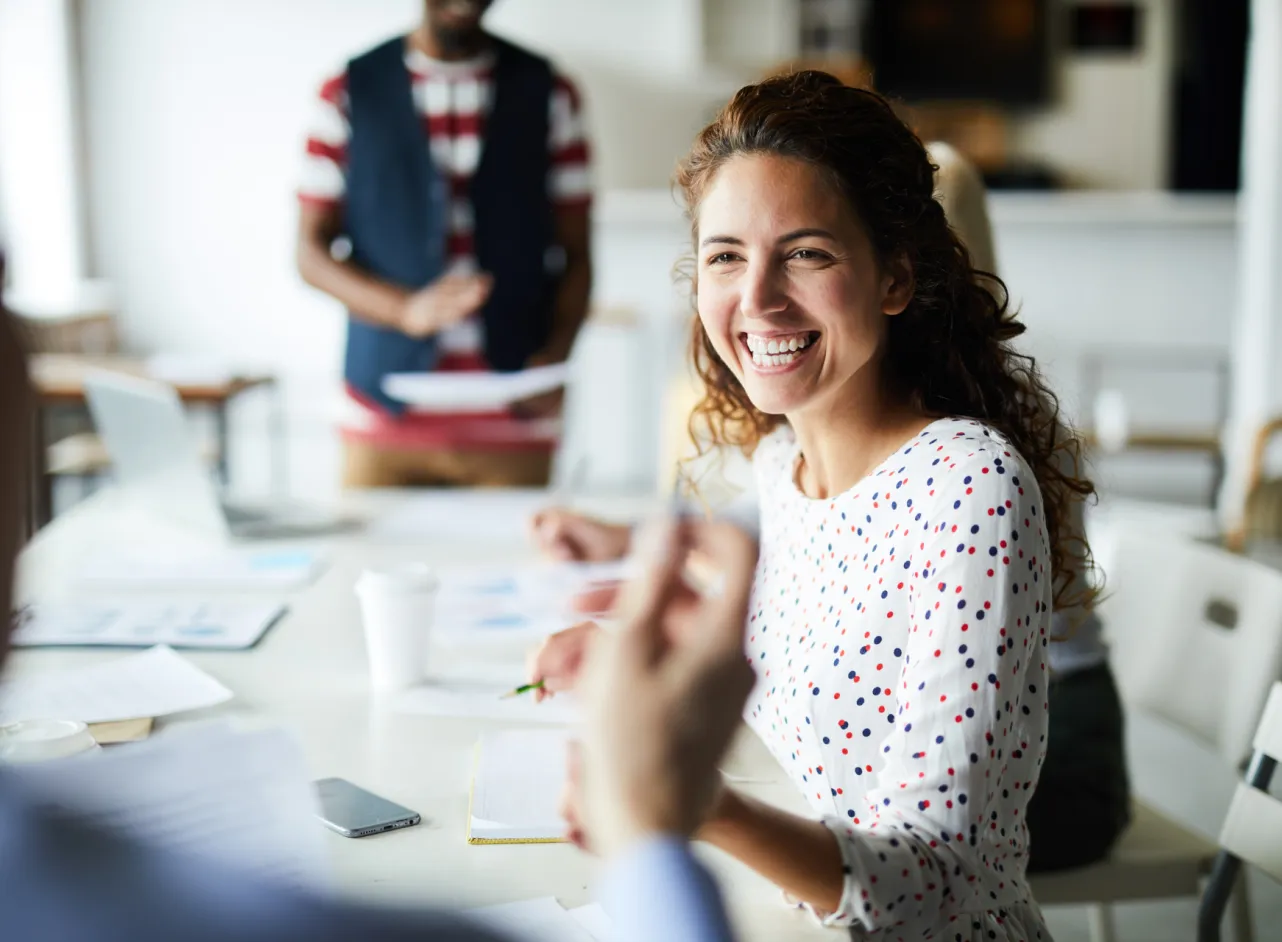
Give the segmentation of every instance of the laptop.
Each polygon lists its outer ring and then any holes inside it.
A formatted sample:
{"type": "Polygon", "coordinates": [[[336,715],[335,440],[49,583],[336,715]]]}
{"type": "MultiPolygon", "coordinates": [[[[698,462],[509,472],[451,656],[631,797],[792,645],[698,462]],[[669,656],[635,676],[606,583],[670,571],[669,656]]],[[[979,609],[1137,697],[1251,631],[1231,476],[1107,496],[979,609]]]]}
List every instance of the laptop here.
{"type": "Polygon", "coordinates": [[[320,510],[303,507],[256,507],[222,502],[210,471],[204,466],[179,396],[173,387],[160,382],[104,371],[95,371],[86,376],[83,386],[95,426],[111,459],[116,483],[129,501],[152,515],[214,536],[237,539],[272,539],[323,535],[352,529],[356,522],[320,510]]]}

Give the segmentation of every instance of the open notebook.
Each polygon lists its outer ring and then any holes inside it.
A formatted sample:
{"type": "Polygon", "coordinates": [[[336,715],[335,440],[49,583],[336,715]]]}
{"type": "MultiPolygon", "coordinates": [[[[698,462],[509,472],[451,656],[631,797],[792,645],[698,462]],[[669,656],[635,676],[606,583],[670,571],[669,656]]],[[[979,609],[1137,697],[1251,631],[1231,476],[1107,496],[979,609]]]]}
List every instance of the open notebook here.
{"type": "Polygon", "coordinates": [[[566,778],[567,746],[572,734],[566,729],[519,729],[483,735],[478,744],[469,815],[468,843],[473,844],[552,843],[562,841],[566,826],[557,809],[566,778]]]}

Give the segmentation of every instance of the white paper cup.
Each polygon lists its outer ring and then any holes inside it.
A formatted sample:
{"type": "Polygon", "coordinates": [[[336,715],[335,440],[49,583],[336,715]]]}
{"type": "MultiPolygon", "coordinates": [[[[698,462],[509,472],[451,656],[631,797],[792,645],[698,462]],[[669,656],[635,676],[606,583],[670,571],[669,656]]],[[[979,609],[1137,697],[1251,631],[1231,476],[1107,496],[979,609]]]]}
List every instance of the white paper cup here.
{"type": "Polygon", "coordinates": [[[79,721],[36,719],[16,723],[0,727],[0,762],[15,763],[31,763],[68,757],[101,749],[84,723],[79,721]]]}
{"type": "Polygon", "coordinates": [[[427,644],[432,623],[438,582],[432,570],[424,564],[408,564],[364,571],[356,583],[356,591],[361,607],[372,688],[381,692],[407,688],[423,681],[426,675],[427,644]]]}

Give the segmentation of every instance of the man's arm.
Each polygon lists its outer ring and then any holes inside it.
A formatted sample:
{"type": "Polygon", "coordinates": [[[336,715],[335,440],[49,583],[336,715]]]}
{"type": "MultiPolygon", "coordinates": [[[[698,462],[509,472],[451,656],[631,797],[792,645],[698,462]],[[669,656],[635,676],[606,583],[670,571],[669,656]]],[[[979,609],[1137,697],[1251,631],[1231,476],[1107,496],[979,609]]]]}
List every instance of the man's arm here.
{"type": "Polygon", "coordinates": [[[552,331],[547,344],[533,359],[537,364],[558,363],[567,360],[581,326],[587,317],[592,278],[590,209],[586,205],[556,209],[556,238],[565,255],[565,267],[554,302],[552,331]]]}
{"type": "Polygon", "coordinates": [[[334,297],[358,317],[374,325],[395,329],[414,337],[430,336],[473,315],[485,301],[491,289],[491,280],[488,275],[445,275],[416,291],[381,280],[352,263],[334,258],[330,248],[341,229],[341,204],[300,201],[297,259],[298,272],[308,284],[334,297]]]}
{"type": "Polygon", "coordinates": [[[399,328],[404,318],[404,311],[409,294],[406,290],[378,279],[353,264],[335,259],[330,248],[341,230],[341,204],[301,201],[296,255],[298,271],[305,282],[337,299],[355,315],[375,325],[399,328]]]}

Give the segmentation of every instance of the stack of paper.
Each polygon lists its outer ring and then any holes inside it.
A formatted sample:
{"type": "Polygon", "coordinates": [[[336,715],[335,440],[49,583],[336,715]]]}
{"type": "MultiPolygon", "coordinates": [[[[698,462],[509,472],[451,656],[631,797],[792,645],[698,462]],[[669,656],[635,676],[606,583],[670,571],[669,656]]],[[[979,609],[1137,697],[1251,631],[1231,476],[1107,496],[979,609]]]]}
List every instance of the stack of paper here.
{"type": "Polygon", "coordinates": [[[566,781],[567,751],[571,733],[564,730],[510,730],[482,736],[477,748],[477,761],[473,783],[468,839],[471,844],[547,843],[562,842],[566,826],[559,810],[560,799],[566,781]]]}
{"type": "Polygon", "coordinates": [[[19,612],[12,641],[15,646],[106,646],[147,647],[158,644],[192,648],[241,649],[251,647],[286,610],[286,605],[275,602],[194,602],[183,600],[149,601],[132,600],[96,601],[35,604],[19,612]]]}
{"type": "Polygon", "coordinates": [[[483,924],[495,930],[529,942],[607,942],[612,936],[612,926],[608,916],[598,903],[566,911],[552,896],[536,899],[473,909],[469,913],[483,924]]]}
{"type": "Polygon", "coordinates": [[[269,878],[318,889],[329,883],[323,829],[315,823],[317,804],[301,749],[286,733],[274,730],[238,734],[221,723],[172,729],[144,743],[115,747],[91,757],[9,767],[5,772],[27,782],[32,792],[102,826],[187,854],[204,856],[269,878]]]}
{"type": "Polygon", "coordinates": [[[415,412],[465,412],[478,413],[501,409],[513,403],[564,387],[569,377],[569,364],[557,364],[508,373],[486,372],[442,372],[389,374],[381,384],[386,395],[409,405],[415,412]]]}
{"type": "Polygon", "coordinates": [[[43,674],[0,683],[0,725],[31,719],[68,719],[91,723],[159,716],[216,705],[231,698],[232,692],[168,647],[158,646],[149,650],[105,663],[48,674],[43,674]]]}

